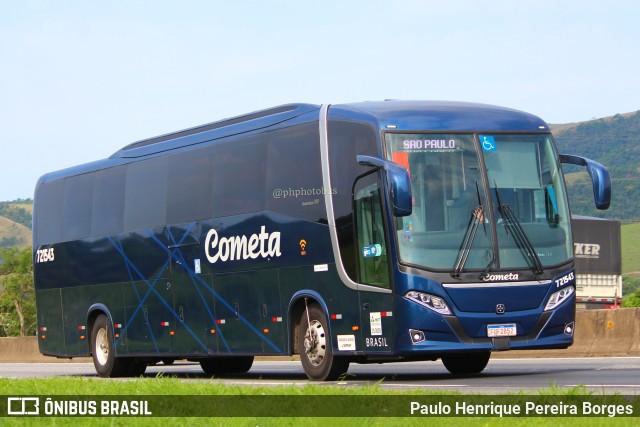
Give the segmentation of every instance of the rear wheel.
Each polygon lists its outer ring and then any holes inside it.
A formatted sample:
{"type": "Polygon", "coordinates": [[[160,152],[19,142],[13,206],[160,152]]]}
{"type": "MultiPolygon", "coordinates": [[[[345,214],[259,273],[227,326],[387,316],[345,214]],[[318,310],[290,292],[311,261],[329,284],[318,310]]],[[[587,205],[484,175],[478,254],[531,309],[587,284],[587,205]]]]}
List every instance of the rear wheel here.
{"type": "Polygon", "coordinates": [[[476,374],[482,372],[487,365],[491,354],[490,352],[481,352],[477,353],[466,353],[446,355],[442,357],[442,361],[446,369],[453,374],[476,374]]]}
{"type": "Polygon", "coordinates": [[[205,359],[201,359],[200,362],[201,367],[208,376],[237,373],[244,373],[250,370],[254,360],[254,356],[238,356],[234,357],[220,357],[205,359]]]}
{"type": "Polygon", "coordinates": [[[111,325],[107,316],[101,313],[96,319],[93,325],[91,335],[91,345],[93,362],[97,373],[102,377],[119,377],[129,375],[130,362],[128,359],[116,357],[111,325]]]}
{"type": "Polygon", "coordinates": [[[349,358],[337,357],[333,355],[331,338],[329,333],[327,320],[320,306],[314,304],[309,306],[307,310],[303,311],[300,322],[299,335],[299,342],[301,343],[300,356],[303,368],[309,379],[321,381],[332,381],[337,379],[342,375],[347,372],[349,365],[349,358]]]}

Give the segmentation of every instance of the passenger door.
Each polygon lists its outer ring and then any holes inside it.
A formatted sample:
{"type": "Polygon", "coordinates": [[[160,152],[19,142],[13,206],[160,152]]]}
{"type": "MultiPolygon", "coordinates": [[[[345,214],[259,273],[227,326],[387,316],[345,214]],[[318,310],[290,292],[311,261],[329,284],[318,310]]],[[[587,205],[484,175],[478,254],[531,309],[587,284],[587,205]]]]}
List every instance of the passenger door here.
{"type": "Polygon", "coordinates": [[[388,352],[392,350],[394,325],[393,318],[393,296],[391,292],[391,285],[387,236],[387,231],[385,227],[381,181],[379,172],[375,171],[361,176],[356,180],[353,188],[354,202],[354,216],[357,266],[357,280],[359,284],[359,290],[361,321],[362,328],[360,348],[369,353],[388,352]]]}

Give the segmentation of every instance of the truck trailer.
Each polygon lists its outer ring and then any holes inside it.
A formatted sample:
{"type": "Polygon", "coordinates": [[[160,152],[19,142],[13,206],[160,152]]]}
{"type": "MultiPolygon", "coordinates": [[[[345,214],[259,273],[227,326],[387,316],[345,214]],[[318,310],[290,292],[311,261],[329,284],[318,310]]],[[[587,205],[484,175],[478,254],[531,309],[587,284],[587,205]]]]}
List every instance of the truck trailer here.
{"type": "Polygon", "coordinates": [[[619,307],[622,299],[621,238],[621,225],[619,221],[582,216],[572,216],[572,228],[574,239],[574,249],[576,276],[576,309],[605,309],[619,307]]]}

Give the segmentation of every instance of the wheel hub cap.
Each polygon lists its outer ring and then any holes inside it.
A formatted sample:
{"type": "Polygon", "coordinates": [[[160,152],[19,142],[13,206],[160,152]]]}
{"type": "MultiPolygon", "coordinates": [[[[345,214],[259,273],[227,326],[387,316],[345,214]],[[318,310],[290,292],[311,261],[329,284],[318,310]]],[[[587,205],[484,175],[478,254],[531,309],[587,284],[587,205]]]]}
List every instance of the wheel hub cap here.
{"type": "Polygon", "coordinates": [[[316,366],[320,365],[324,359],[326,350],[326,337],[324,329],[322,325],[319,321],[315,320],[310,323],[310,324],[305,335],[304,344],[306,354],[312,364],[316,366]]]}

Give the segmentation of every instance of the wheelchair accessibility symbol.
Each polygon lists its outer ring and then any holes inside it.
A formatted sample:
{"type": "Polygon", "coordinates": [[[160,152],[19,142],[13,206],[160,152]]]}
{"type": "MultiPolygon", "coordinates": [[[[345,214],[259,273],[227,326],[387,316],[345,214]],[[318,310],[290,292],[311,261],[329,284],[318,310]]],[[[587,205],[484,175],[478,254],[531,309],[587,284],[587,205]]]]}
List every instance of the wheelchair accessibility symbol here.
{"type": "Polygon", "coordinates": [[[481,135],[479,136],[483,151],[496,151],[496,149],[495,140],[493,136],[489,136],[481,135]]]}

